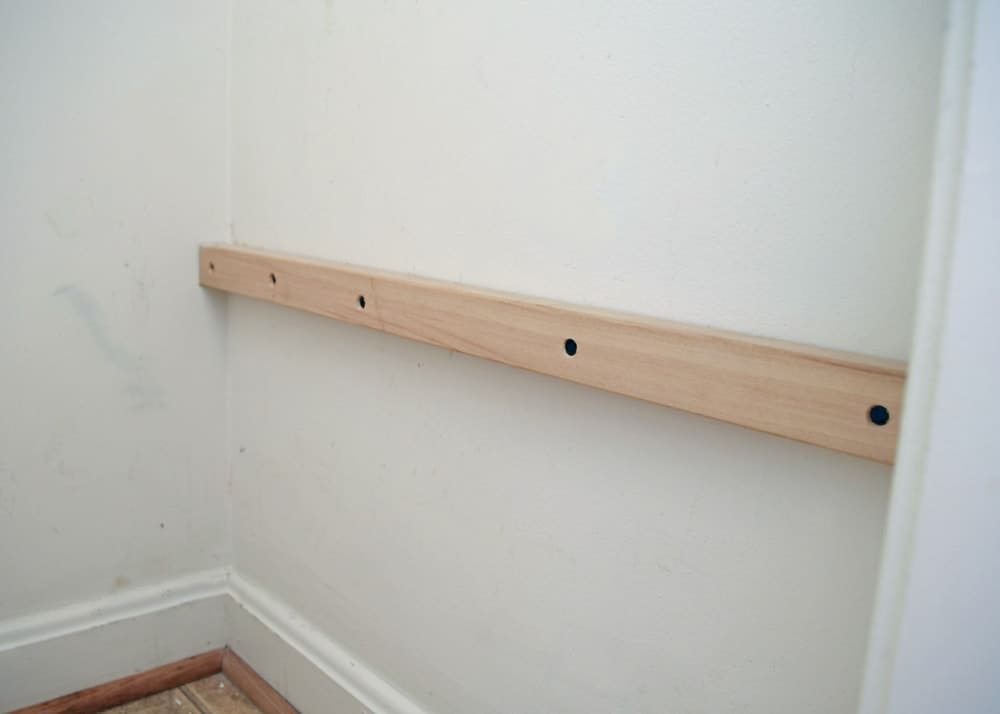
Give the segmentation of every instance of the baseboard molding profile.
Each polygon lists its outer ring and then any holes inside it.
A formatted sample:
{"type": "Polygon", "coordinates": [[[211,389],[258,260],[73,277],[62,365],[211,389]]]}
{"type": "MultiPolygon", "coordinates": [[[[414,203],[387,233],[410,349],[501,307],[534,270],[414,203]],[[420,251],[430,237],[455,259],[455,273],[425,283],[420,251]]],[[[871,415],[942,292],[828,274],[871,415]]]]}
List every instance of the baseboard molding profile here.
{"type": "Polygon", "coordinates": [[[0,622],[0,653],[10,650],[76,633],[127,619],[136,618],[188,603],[227,593],[228,570],[220,568],[182,575],[168,580],[121,590],[115,593],[35,614],[0,622]]]}
{"type": "MultiPolygon", "coordinates": [[[[272,650],[275,646],[287,648],[286,654],[296,656],[301,667],[310,666],[337,687],[335,692],[325,683],[320,684],[324,689],[321,697],[326,700],[333,696],[343,702],[348,701],[373,714],[430,714],[424,708],[396,689],[379,674],[326,635],[287,604],[261,586],[235,572],[230,575],[230,592],[234,605],[249,616],[251,624],[242,626],[258,627],[266,634],[273,635],[268,644],[272,650]]],[[[277,667],[273,680],[264,662],[260,664],[249,658],[252,645],[240,640],[240,625],[230,623],[229,629],[235,647],[277,690],[282,691],[284,683],[279,681],[277,667]]],[[[291,693],[289,700],[304,711],[324,711],[316,705],[310,706],[291,693]]],[[[288,667],[289,657],[275,657],[271,656],[284,667],[288,667]]],[[[340,711],[327,703],[326,711],[340,711]]]]}
{"type": "Polygon", "coordinates": [[[199,281],[202,286],[266,301],[521,368],[884,463],[894,461],[906,371],[903,363],[637,316],[609,312],[427,279],[231,245],[205,245],[200,248],[199,281]]]}
{"type": "Polygon", "coordinates": [[[124,590],[100,598],[0,623],[0,712],[31,714],[96,711],[223,671],[267,714],[317,713],[331,711],[367,712],[371,714],[424,714],[428,713],[279,598],[251,580],[226,569],[214,569],[124,590]]]}
{"type": "Polygon", "coordinates": [[[225,612],[227,570],[216,569],[181,575],[155,583],[124,589],[99,598],[0,622],[0,711],[14,710],[145,671],[198,654],[225,647],[225,612]]]}

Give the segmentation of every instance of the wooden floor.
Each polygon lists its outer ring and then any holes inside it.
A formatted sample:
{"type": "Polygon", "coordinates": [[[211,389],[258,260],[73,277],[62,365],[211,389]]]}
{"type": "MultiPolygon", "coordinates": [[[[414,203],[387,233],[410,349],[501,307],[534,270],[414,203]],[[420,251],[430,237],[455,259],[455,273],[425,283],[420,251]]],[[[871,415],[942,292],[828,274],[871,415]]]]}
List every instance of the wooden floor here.
{"type": "Polygon", "coordinates": [[[206,678],[129,703],[110,709],[104,710],[104,714],[257,714],[262,711],[251,702],[249,698],[223,674],[219,673],[206,678]]]}

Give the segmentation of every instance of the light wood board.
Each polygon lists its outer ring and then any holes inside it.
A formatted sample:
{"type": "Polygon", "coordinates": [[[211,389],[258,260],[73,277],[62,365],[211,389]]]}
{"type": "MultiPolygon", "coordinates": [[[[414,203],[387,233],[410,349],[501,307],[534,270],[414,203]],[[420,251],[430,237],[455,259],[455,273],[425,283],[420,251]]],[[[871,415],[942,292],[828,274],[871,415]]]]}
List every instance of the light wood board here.
{"type": "MultiPolygon", "coordinates": [[[[258,707],[250,696],[224,674],[220,672],[210,677],[187,684],[181,690],[197,707],[197,711],[207,714],[275,714],[272,710],[258,707]]],[[[222,663],[225,668],[225,658],[235,656],[227,650],[222,663]]],[[[265,684],[268,690],[273,691],[265,684]]]]}
{"type": "Polygon", "coordinates": [[[231,245],[205,245],[200,250],[200,282],[203,286],[264,300],[617,393],[885,463],[893,463],[905,377],[905,365],[891,361],[624,314],[619,314],[427,279],[231,245]],[[883,426],[872,422],[872,407],[883,407],[890,418],[883,426]]]}

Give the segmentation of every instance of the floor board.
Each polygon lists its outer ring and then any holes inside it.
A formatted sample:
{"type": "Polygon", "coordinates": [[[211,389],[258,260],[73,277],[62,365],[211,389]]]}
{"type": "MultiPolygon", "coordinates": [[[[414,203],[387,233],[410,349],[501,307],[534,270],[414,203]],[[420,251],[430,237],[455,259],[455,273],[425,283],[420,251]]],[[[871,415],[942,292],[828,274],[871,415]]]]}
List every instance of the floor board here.
{"type": "Polygon", "coordinates": [[[102,714],[260,714],[261,710],[252,703],[247,696],[224,675],[220,673],[179,687],[104,711],[102,714]]]}

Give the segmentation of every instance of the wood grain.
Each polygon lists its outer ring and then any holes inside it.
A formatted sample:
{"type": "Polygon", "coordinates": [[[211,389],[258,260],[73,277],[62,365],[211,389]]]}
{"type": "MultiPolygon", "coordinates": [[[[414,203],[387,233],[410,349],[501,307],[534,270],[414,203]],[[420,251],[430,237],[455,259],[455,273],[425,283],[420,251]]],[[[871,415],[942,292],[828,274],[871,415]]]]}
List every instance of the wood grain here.
{"type": "Polygon", "coordinates": [[[222,661],[222,672],[265,714],[298,714],[297,710],[293,707],[243,660],[231,650],[227,650],[222,661]]]}
{"type": "Polygon", "coordinates": [[[105,710],[100,714],[212,714],[201,709],[179,688],[175,688],[105,710]]]}
{"type": "Polygon", "coordinates": [[[421,278],[229,245],[208,245],[200,249],[200,283],[204,286],[268,301],[667,406],[881,462],[894,462],[906,366],[897,362],[641,317],[614,313],[421,278]],[[870,421],[870,409],[877,405],[887,408],[890,421],[881,427],[870,421]],[[568,339],[576,346],[575,356],[567,354],[568,339]]]}
{"type": "Polygon", "coordinates": [[[211,675],[219,671],[222,666],[224,649],[216,649],[144,672],[103,684],[42,703],[17,710],[11,714],[91,714],[168,690],[211,675]]]}
{"type": "Polygon", "coordinates": [[[186,685],[180,689],[190,700],[198,705],[198,710],[207,714],[261,714],[262,710],[252,702],[248,695],[237,686],[222,672],[186,685]]]}

